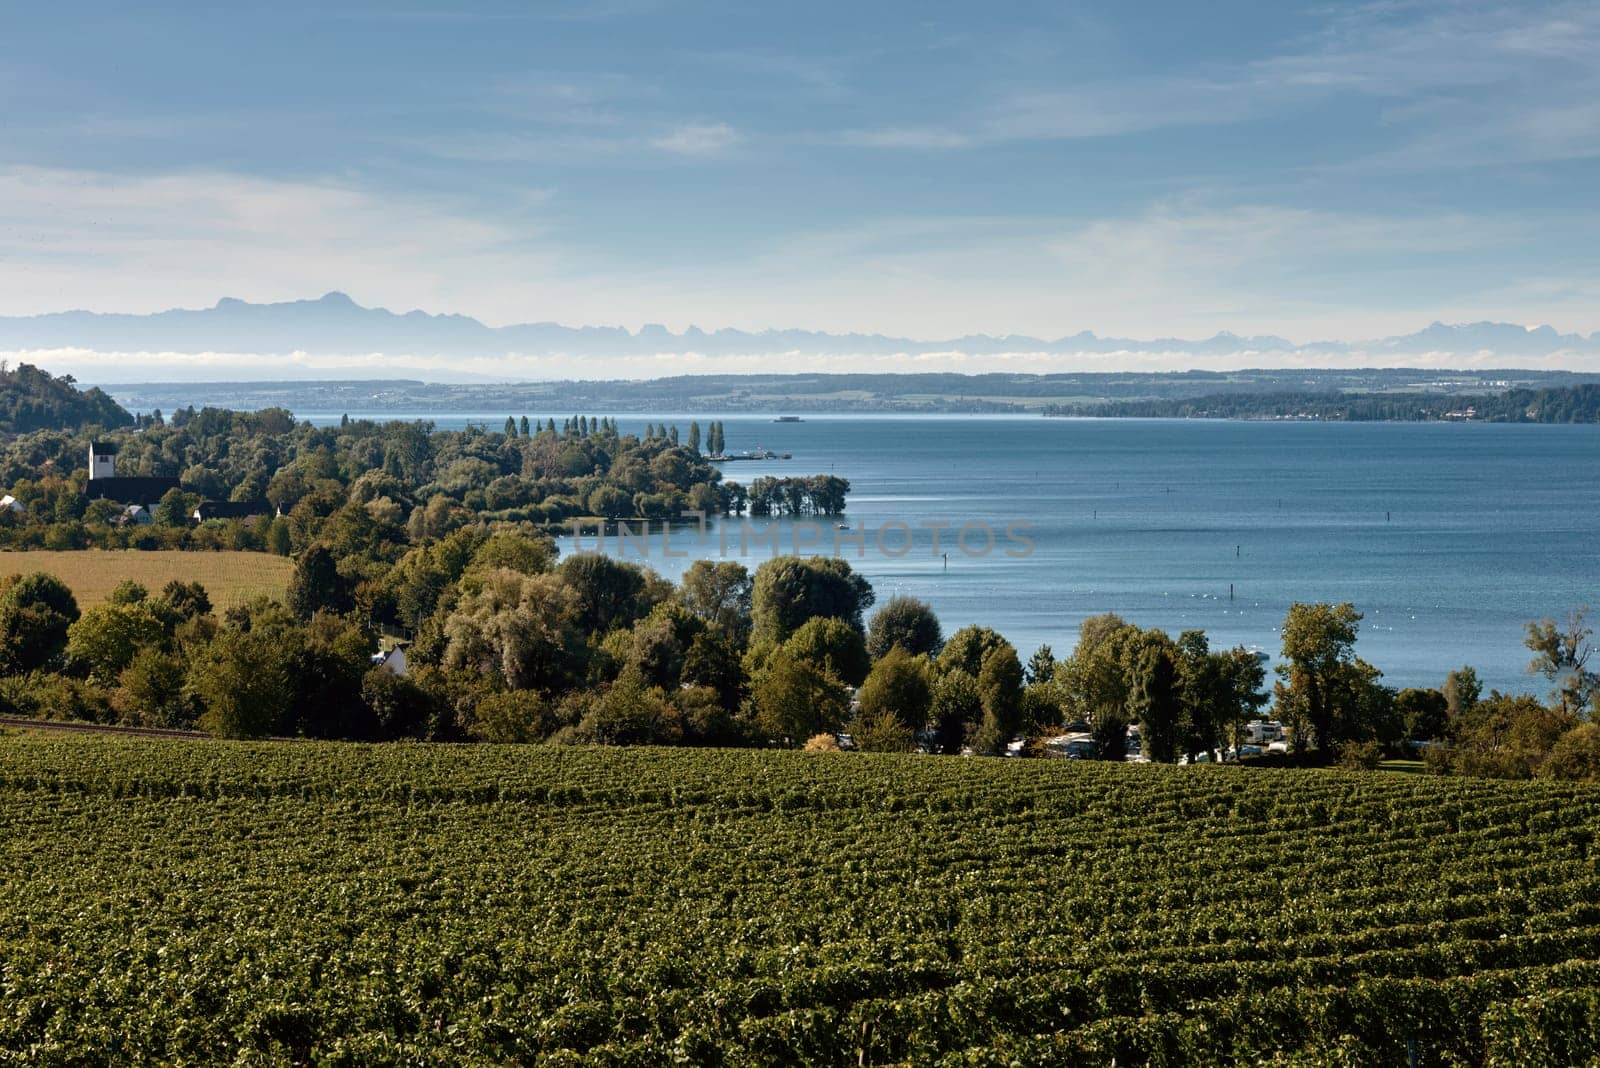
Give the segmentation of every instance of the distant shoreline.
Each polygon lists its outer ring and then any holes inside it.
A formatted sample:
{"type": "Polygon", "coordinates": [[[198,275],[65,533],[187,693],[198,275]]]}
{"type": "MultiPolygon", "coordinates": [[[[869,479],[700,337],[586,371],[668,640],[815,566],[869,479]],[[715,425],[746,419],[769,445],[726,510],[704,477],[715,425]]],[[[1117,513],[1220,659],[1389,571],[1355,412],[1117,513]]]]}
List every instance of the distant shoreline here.
{"type": "Polygon", "coordinates": [[[430,383],[411,379],[248,382],[174,382],[107,384],[101,386],[131,412],[171,411],[186,406],[255,410],[280,406],[294,412],[413,413],[472,415],[591,412],[657,414],[666,411],[808,416],[826,414],[1037,414],[1109,417],[1260,418],[1305,421],[1428,421],[1470,411],[1473,416],[1456,421],[1589,422],[1600,419],[1600,374],[1509,369],[1457,373],[1415,369],[1323,370],[1290,370],[960,375],[950,373],[706,375],[634,380],[479,383],[430,383]]]}

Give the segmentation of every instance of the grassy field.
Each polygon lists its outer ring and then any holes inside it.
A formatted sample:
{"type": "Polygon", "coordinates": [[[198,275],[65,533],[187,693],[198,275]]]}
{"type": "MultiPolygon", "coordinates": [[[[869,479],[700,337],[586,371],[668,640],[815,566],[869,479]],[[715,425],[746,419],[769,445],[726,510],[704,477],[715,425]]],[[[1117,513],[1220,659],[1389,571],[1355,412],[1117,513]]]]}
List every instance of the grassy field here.
{"type": "Polygon", "coordinates": [[[69,585],[82,609],[103,601],[120,582],[129,579],[142,583],[154,594],[172,579],[202,582],[218,610],[241,604],[261,594],[282,598],[294,566],[290,560],[270,554],[249,552],[129,551],[82,550],[78,551],[32,551],[0,552],[0,575],[43,571],[56,575],[69,585]]]}
{"type": "Polygon", "coordinates": [[[0,747],[0,1064],[1095,1064],[1569,1064],[1600,1056],[1600,790],[1408,775],[714,750],[591,750],[411,745],[251,744],[8,735],[0,747]]]}

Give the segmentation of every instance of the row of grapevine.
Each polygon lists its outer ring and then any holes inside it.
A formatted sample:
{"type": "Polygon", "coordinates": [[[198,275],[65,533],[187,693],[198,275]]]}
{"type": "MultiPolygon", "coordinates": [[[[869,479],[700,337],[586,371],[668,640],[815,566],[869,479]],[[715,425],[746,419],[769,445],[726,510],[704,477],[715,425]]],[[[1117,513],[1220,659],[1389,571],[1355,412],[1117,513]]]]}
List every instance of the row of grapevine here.
{"type": "Polygon", "coordinates": [[[1592,1056],[1600,1001],[1600,876],[1591,847],[1600,824],[1600,791],[1570,786],[1349,773],[875,757],[776,752],[200,743],[11,737],[0,748],[0,1064],[425,1063],[719,1064],[999,1063],[1568,1063],[1592,1056]]]}

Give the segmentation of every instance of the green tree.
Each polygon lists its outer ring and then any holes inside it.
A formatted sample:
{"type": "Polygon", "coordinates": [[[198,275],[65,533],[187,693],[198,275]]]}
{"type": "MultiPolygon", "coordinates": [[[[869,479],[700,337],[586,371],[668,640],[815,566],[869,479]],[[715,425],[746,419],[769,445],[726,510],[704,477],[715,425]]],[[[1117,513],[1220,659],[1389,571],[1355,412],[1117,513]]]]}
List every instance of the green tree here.
{"type": "Polygon", "coordinates": [[[265,538],[266,551],[279,556],[289,556],[292,550],[292,536],[289,522],[284,516],[275,516],[267,527],[265,538]]]}
{"type": "Polygon", "coordinates": [[[636,671],[626,670],[606,690],[589,701],[588,708],[573,731],[573,740],[588,744],[623,745],[674,745],[683,739],[682,715],[662,688],[648,686],[636,671]]]}
{"type": "Polygon", "coordinates": [[[977,753],[998,755],[1021,726],[1023,671],[1015,650],[1007,641],[991,649],[984,656],[977,678],[977,684],[984,715],[976,733],[969,736],[968,743],[977,753]]]}
{"type": "Polygon", "coordinates": [[[155,525],[166,527],[182,527],[189,524],[194,507],[189,496],[180,489],[174,488],[166,492],[160,499],[152,514],[155,525]]]}
{"type": "Polygon", "coordinates": [[[330,738],[380,738],[362,696],[363,678],[371,668],[370,655],[376,644],[373,635],[353,619],[319,612],[306,627],[293,670],[294,693],[291,718],[284,728],[307,737],[330,738]]]}
{"type": "Polygon", "coordinates": [[[520,532],[507,530],[493,533],[478,546],[463,574],[477,574],[492,570],[510,570],[525,574],[538,574],[550,571],[557,552],[552,541],[544,535],[532,536],[520,532]]]}
{"type": "Polygon", "coordinates": [[[472,736],[483,741],[497,743],[532,743],[545,741],[563,725],[548,697],[536,691],[514,690],[484,694],[474,705],[474,718],[469,730],[472,736]]]}
{"type": "Polygon", "coordinates": [[[148,589],[142,584],[130,579],[125,579],[117,584],[107,596],[108,603],[119,605],[137,604],[146,600],[148,596],[148,589]]]}
{"type": "Polygon", "coordinates": [[[701,429],[698,421],[691,421],[686,442],[688,449],[693,453],[698,454],[700,450],[701,438],[701,429]]]}
{"type": "Polygon", "coordinates": [[[374,737],[381,739],[439,739],[438,724],[440,709],[432,694],[410,678],[398,675],[386,667],[378,666],[366,672],[361,681],[361,699],[367,710],[374,737]]]}
{"type": "Polygon", "coordinates": [[[1280,704],[1291,711],[1292,718],[1303,720],[1303,729],[1294,731],[1296,747],[1329,748],[1346,739],[1338,730],[1340,677],[1356,662],[1353,651],[1361,616],[1351,604],[1297,603],[1292,604],[1282,628],[1283,656],[1287,662],[1276,669],[1281,678],[1277,686],[1280,704]]]}
{"type": "Polygon", "coordinates": [[[819,732],[837,732],[849,712],[849,695],[845,684],[824,670],[779,649],[771,658],[752,688],[757,727],[770,738],[796,746],[819,732]]]}
{"type": "Polygon", "coordinates": [[[180,619],[189,619],[211,613],[213,606],[208,594],[203,585],[198,581],[185,582],[178,579],[172,579],[164,586],[158,599],[159,605],[168,612],[180,619]]]}
{"type": "Polygon", "coordinates": [[[752,583],[750,574],[743,565],[733,561],[696,560],[688,568],[680,581],[678,600],[686,608],[739,646],[747,641],[751,625],[752,583]]]}
{"type": "Polygon", "coordinates": [[[607,484],[596,487],[588,496],[585,506],[592,515],[604,518],[628,518],[634,516],[633,495],[615,486],[607,484]]]}
{"type": "Polygon", "coordinates": [[[939,674],[934,684],[929,720],[934,736],[934,745],[939,753],[955,754],[960,752],[969,733],[978,730],[984,715],[982,697],[976,679],[959,668],[939,674]]]}
{"type": "Polygon", "coordinates": [[[142,649],[159,646],[165,635],[164,628],[146,604],[108,603],[92,607],[69,627],[66,657],[68,664],[102,686],[111,686],[142,649]]]}
{"type": "Polygon", "coordinates": [[[1600,690],[1600,674],[1588,668],[1594,648],[1589,641],[1594,631],[1586,625],[1584,610],[1571,612],[1564,625],[1549,618],[1527,624],[1526,647],[1535,654],[1527,667],[1528,673],[1542,675],[1553,684],[1551,697],[1565,713],[1583,713],[1600,690]]]}
{"type": "Polygon", "coordinates": [[[1025,669],[1025,681],[1031,685],[1047,683],[1053,679],[1056,663],[1052,648],[1049,644],[1041,644],[1030,657],[1025,669]]]}
{"type": "Polygon", "coordinates": [[[71,590],[59,579],[47,573],[38,572],[25,575],[0,577],[0,674],[19,674],[58,667],[66,649],[69,628],[80,616],[79,610],[71,590]]]}
{"type": "Polygon", "coordinates": [[[664,602],[655,607],[648,616],[636,623],[626,638],[626,664],[635,667],[646,685],[671,690],[679,688],[686,659],[695,639],[705,630],[706,624],[676,602],[664,602]]]}
{"type": "Polygon", "coordinates": [[[962,628],[953,634],[938,653],[936,663],[939,671],[961,670],[974,677],[978,677],[988,656],[997,649],[1012,649],[1002,635],[990,628],[973,625],[962,628]]]}
{"type": "Polygon", "coordinates": [[[1266,672],[1261,659],[1243,646],[1213,653],[1203,631],[1192,630],[1181,633],[1175,645],[1187,733],[1182,749],[1191,759],[1202,752],[1216,753],[1220,746],[1241,743],[1244,724],[1256,716],[1269,697],[1262,690],[1266,672]]]}
{"type": "Polygon", "coordinates": [[[1189,731],[1178,663],[1178,650],[1169,637],[1161,630],[1146,630],[1126,646],[1125,653],[1129,680],[1127,713],[1129,721],[1139,723],[1143,752],[1153,763],[1176,763],[1189,731]]]}
{"type": "Polygon", "coordinates": [[[319,611],[340,613],[349,611],[353,606],[350,585],[339,572],[334,556],[324,544],[314,544],[306,549],[299,557],[289,583],[287,594],[289,608],[300,618],[309,619],[319,611]]]}
{"type": "Polygon", "coordinates": [[[1447,718],[1452,723],[1473,710],[1482,697],[1482,688],[1476,672],[1471,666],[1465,666],[1447,674],[1441,692],[1446,701],[1447,718]]]}
{"type": "Polygon", "coordinates": [[[859,686],[867,676],[871,665],[861,633],[841,620],[829,617],[818,617],[807,621],[784,642],[783,649],[789,655],[806,661],[830,673],[848,685],[859,686]]]}
{"type": "Polygon", "coordinates": [[[1395,698],[1395,711],[1402,721],[1405,738],[1413,740],[1436,740],[1445,738],[1449,729],[1449,703],[1442,692],[1432,689],[1408,688],[1400,691],[1395,698]]]}
{"type": "Polygon", "coordinates": [[[753,640],[780,643],[807,621],[818,616],[840,619],[860,630],[863,611],[873,603],[873,592],[865,578],[853,572],[848,562],[839,558],[779,556],[764,562],[755,573],[752,595],[753,640]]]}
{"type": "Polygon", "coordinates": [[[716,693],[724,708],[731,711],[738,708],[746,680],[741,664],[738,650],[730,638],[715,629],[703,631],[695,636],[684,658],[681,678],[685,685],[709,689],[716,693]]]}
{"type": "Polygon", "coordinates": [[[518,434],[518,428],[514,417],[508,416],[506,419],[503,430],[504,436],[509,439],[516,439],[518,434]]]}
{"type": "Polygon", "coordinates": [[[224,629],[190,668],[190,684],[204,708],[199,723],[202,729],[221,737],[238,738],[264,737],[288,717],[293,697],[294,642],[287,642],[282,628],[267,627],[245,631],[232,628],[224,629]]]}
{"type": "Polygon", "coordinates": [[[1101,758],[1121,760],[1126,746],[1127,718],[1131,692],[1124,649],[1142,633],[1113,613],[1087,617],[1080,626],[1080,637],[1072,655],[1057,665],[1056,677],[1063,693],[1067,715],[1089,722],[1101,758]]]}
{"type": "Polygon", "coordinates": [[[509,570],[486,573],[478,590],[463,597],[444,623],[443,665],[451,670],[472,672],[507,688],[560,692],[570,688],[582,678],[585,661],[584,635],[580,623],[583,607],[579,594],[554,575],[526,576],[509,570]]]}
{"type": "Polygon", "coordinates": [[[152,646],[141,650],[121,673],[113,700],[124,722],[152,728],[188,728],[193,726],[199,712],[195,699],[188,689],[188,668],[181,657],[152,646]]]}
{"type": "Polygon", "coordinates": [[[863,752],[880,752],[903,753],[914,751],[916,743],[915,734],[898,717],[886,712],[870,712],[863,710],[849,723],[852,739],[857,749],[863,752]]]}
{"type": "Polygon", "coordinates": [[[567,557],[556,570],[561,579],[577,595],[578,623],[587,634],[603,634],[617,627],[627,627],[646,614],[658,599],[645,571],[635,565],[617,561],[600,553],[581,553],[567,557]]]}
{"type": "Polygon", "coordinates": [[[1546,707],[1530,695],[1509,696],[1493,692],[1488,699],[1479,701],[1472,711],[1454,725],[1456,747],[1452,754],[1453,764],[1465,774],[1505,778],[1528,778],[1537,771],[1561,737],[1578,725],[1577,717],[1570,713],[1546,707]]]}
{"type": "Polygon", "coordinates": [[[869,721],[890,719],[900,726],[908,738],[912,738],[927,724],[932,707],[933,696],[932,674],[926,657],[912,655],[898,645],[874,664],[859,691],[859,708],[862,719],[869,721]]]}
{"type": "Polygon", "coordinates": [[[867,648],[873,659],[880,659],[897,645],[913,655],[937,656],[943,644],[942,630],[938,619],[929,604],[900,594],[892,597],[872,615],[868,629],[867,648]]]}
{"type": "Polygon", "coordinates": [[[1600,782],[1600,723],[1582,723],[1561,736],[1553,745],[1547,757],[1538,768],[1538,777],[1564,781],[1592,783],[1600,782]]]}

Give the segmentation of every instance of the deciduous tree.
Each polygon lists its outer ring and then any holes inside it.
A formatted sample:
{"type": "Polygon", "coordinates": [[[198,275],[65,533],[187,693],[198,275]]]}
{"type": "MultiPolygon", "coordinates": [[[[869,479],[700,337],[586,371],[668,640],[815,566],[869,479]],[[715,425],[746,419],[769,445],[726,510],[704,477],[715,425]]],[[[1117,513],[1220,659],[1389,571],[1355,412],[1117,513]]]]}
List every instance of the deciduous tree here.
{"type": "Polygon", "coordinates": [[[867,650],[874,659],[882,658],[893,648],[897,646],[914,656],[920,655],[937,656],[943,645],[941,626],[936,614],[927,603],[907,596],[897,595],[892,597],[872,615],[868,629],[867,650]]]}

